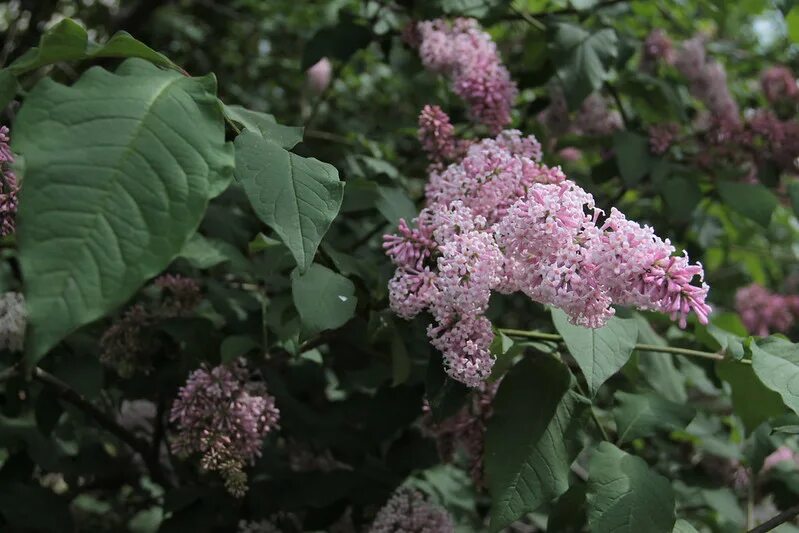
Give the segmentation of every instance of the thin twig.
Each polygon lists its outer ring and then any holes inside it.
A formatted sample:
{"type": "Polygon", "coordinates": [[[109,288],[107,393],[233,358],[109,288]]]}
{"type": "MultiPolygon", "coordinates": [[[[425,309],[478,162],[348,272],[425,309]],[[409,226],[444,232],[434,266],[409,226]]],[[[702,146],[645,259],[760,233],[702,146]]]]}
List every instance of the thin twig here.
{"type": "MultiPolygon", "coordinates": [[[[644,351],[675,354],[702,358],[720,361],[730,360],[746,364],[751,364],[750,360],[738,360],[727,357],[721,353],[710,352],[677,347],[638,343],[634,345],[634,349],[644,351]]],[[[511,337],[516,337],[563,342],[562,335],[534,331],[530,331],[511,329],[500,329],[499,331],[511,337]]]]}
{"type": "Polygon", "coordinates": [[[133,434],[124,428],[115,420],[97,407],[66,383],[55,376],[36,366],[32,373],[33,379],[52,389],[63,400],[71,404],[92,418],[100,426],[126,444],[143,459],[153,479],[160,484],[164,484],[165,479],[162,473],[160,464],[156,458],[154,459],[148,443],[133,434]]]}
{"type": "Polygon", "coordinates": [[[774,529],[778,526],[791,520],[799,514],[799,504],[797,504],[770,519],[757,527],[751,529],[748,533],[765,533],[774,529]]]}

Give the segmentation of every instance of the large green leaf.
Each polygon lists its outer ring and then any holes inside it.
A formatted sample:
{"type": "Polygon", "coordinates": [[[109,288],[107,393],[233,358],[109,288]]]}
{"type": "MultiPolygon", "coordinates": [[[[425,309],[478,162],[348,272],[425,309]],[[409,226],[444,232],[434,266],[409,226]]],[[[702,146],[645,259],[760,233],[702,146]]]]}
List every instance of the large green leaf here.
{"type": "Polygon", "coordinates": [[[577,326],[570,323],[566,314],[558,309],[552,309],[553,321],[558,331],[563,337],[565,344],[583,372],[592,395],[595,395],[599,388],[606,380],[617,372],[626,364],[630,357],[638,336],[638,327],[635,319],[621,319],[613,316],[603,328],[594,329],[577,326]]]}
{"type": "Polygon", "coordinates": [[[31,328],[26,345],[27,363],[34,363],[65,335],[125,302],[148,279],[164,269],[197,229],[209,199],[228,184],[232,174],[232,147],[224,141],[224,122],[215,97],[215,81],[212,77],[188,78],[137,59],[129,59],[114,73],[95,67],[86,72],[72,88],[44,79],[29,93],[16,121],[12,148],[26,158],[24,186],[20,196],[18,242],[31,328]]]}
{"type": "Polygon", "coordinates": [[[799,6],[793,6],[790,10],[785,17],[785,22],[787,26],[788,35],[793,43],[799,43],[799,6]]]}
{"type": "Polygon", "coordinates": [[[752,367],[754,372],[763,384],[780,395],[785,405],[799,414],[799,348],[794,344],[778,338],[773,338],[759,345],[752,343],[751,347],[752,357],[752,367]]]}
{"type": "Polygon", "coordinates": [[[273,115],[255,111],[236,105],[224,105],[225,116],[232,121],[240,124],[245,128],[251,131],[260,133],[265,138],[274,142],[287,149],[291,149],[303,140],[304,128],[279,124],[273,115]]]}
{"type": "Polygon", "coordinates": [[[570,390],[573,379],[566,367],[554,358],[547,356],[540,356],[521,360],[504,378],[494,402],[494,414],[489,424],[486,439],[485,465],[492,501],[490,530],[496,532],[520,517],[555,498],[567,490],[570,466],[579,451],[580,445],[575,435],[580,423],[580,414],[586,406],[579,402],[576,394],[570,390]]]}
{"type": "Polygon", "coordinates": [[[305,274],[301,274],[298,270],[294,270],[291,275],[293,299],[295,305],[300,315],[303,326],[307,333],[312,334],[329,329],[335,329],[343,325],[353,316],[357,303],[357,299],[354,294],[355,288],[351,281],[327,268],[313,263],[305,274]]]}
{"type": "Polygon", "coordinates": [[[16,77],[7,69],[0,69],[0,111],[2,111],[14,97],[18,89],[18,83],[16,77]]]}
{"type": "Polygon", "coordinates": [[[772,417],[784,413],[784,407],[780,395],[763,385],[756,375],[751,366],[731,361],[718,361],[716,365],[716,374],[730,385],[732,392],[732,401],[735,414],[739,416],[748,431],[753,431],[758,425],[772,417]]]}
{"type": "Polygon", "coordinates": [[[618,439],[620,443],[628,442],[638,438],[651,436],[659,429],[670,430],[681,429],[685,428],[694,416],[695,410],[688,405],[672,402],[653,392],[634,394],[618,390],[615,395],[618,405],[613,411],[617,427],[618,439]]]}
{"type": "Polygon", "coordinates": [[[589,475],[587,496],[589,525],[591,533],[642,533],[671,533],[675,523],[675,501],[670,482],[665,478],[650,470],[646,462],[639,458],[626,453],[610,443],[602,441],[589,462],[589,475]]]}
{"type": "Polygon", "coordinates": [[[124,58],[137,57],[165,67],[177,68],[167,57],[151,49],[125,32],[119,32],[115,34],[103,45],[91,42],[85,29],[73,20],[69,19],[64,19],[43,35],[40,40],[39,46],[31,49],[17,59],[7,67],[12,74],[19,75],[43,66],[63,61],[72,61],[110,57],[124,58]]]}
{"type": "MultiPolygon", "coordinates": [[[[644,351],[639,351],[634,353],[637,358],[637,368],[640,372],[639,378],[644,380],[665,398],[678,403],[687,401],[687,394],[685,385],[686,379],[678,370],[675,365],[675,358],[672,354],[644,351]]],[[[644,316],[636,313],[635,317],[638,327],[638,341],[643,344],[666,346],[667,342],[655,332],[644,316]]]]}
{"type": "Polygon", "coordinates": [[[618,168],[622,178],[627,186],[635,186],[650,170],[653,164],[653,161],[649,151],[649,143],[648,139],[638,134],[627,131],[620,131],[615,134],[613,138],[613,145],[618,168]]]}
{"type": "Polygon", "coordinates": [[[737,212],[764,227],[769,227],[772,214],[778,204],[778,198],[767,188],[760,184],[754,184],[725,181],[718,183],[718,191],[723,201],[737,212]]]}
{"type": "Polygon", "coordinates": [[[343,197],[343,183],[339,179],[337,170],[332,166],[312,158],[303,158],[262,137],[259,133],[245,131],[236,138],[236,176],[243,185],[256,214],[267,224],[274,229],[292,253],[301,271],[307,270],[312,262],[319,243],[340,209],[343,197]]]}
{"type": "Polygon", "coordinates": [[[559,23],[556,27],[552,48],[552,59],[557,66],[557,73],[562,85],[570,109],[576,109],[587,96],[600,88],[609,75],[608,68],[618,54],[618,39],[614,29],[606,28],[592,33],[578,26],[567,23],[559,23]]]}

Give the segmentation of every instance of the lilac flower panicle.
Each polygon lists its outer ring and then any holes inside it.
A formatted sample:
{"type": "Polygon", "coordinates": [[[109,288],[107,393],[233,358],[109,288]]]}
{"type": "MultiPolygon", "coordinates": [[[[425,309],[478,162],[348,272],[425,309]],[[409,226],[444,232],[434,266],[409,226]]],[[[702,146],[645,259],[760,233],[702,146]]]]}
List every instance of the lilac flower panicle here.
{"type": "Polygon", "coordinates": [[[766,99],[772,104],[776,104],[785,101],[789,101],[796,100],[799,95],[799,86],[797,86],[796,79],[792,71],[788,68],[784,66],[772,66],[763,71],[760,82],[763,93],[766,99]]]}
{"type": "Polygon", "coordinates": [[[773,332],[787,332],[794,324],[796,320],[795,312],[796,308],[795,302],[797,297],[775,293],[758,284],[754,283],[738,289],[735,296],[735,304],[736,310],[739,314],[744,325],[750,333],[760,336],[767,336],[773,332]]]}
{"type": "Polygon", "coordinates": [[[679,133],[679,125],[671,123],[652,125],[648,129],[650,151],[656,155],[663,155],[670,149],[679,133]]]}
{"type": "Polygon", "coordinates": [[[406,319],[428,310],[435,321],[427,328],[431,344],[441,352],[448,375],[469,386],[478,387],[490,374],[494,360],[489,348],[493,338],[492,325],[484,315],[492,292],[512,293],[520,290],[533,300],[563,309],[573,323],[594,328],[603,326],[613,314],[613,303],[666,312],[684,328],[689,314],[693,313],[705,324],[711,308],[705,303],[708,287],[702,282],[703,268],[677,253],[669,241],[658,238],[650,227],[638,225],[613,208],[608,216],[595,207],[593,196],[566,177],[560,168],[540,164],[541,148],[536,140],[512,129],[471,144],[462,159],[442,169],[432,171],[425,191],[427,204],[410,224],[401,220],[396,234],[384,236],[384,248],[398,269],[388,286],[391,309],[406,319]]]}
{"type": "Polygon", "coordinates": [[[0,350],[7,350],[13,352],[22,352],[27,322],[27,313],[24,298],[22,294],[17,292],[7,292],[0,296],[0,350]]]}
{"type": "Polygon", "coordinates": [[[799,455],[792,449],[787,446],[782,445],[764,459],[762,467],[762,472],[765,473],[775,468],[779,463],[787,463],[792,464],[795,468],[799,463],[799,455]]]}
{"type": "Polygon", "coordinates": [[[0,126],[0,236],[5,236],[14,232],[15,228],[18,201],[17,197],[19,189],[16,176],[12,170],[12,166],[14,162],[14,157],[9,145],[10,140],[9,135],[9,129],[4,126],[0,126]]]}
{"type": "Polygon", "coordinates": [[[379,510],[368,533],[454,533],[455,529],[452,519],[446,510],[427,501],[421,493],[415,490],[407,488],[399,488],[383,507],[379,510]]]}
{"type": "Polygon", "coordinates": [[[483,31],[475,19],[458,18],[451,23],[442,19],[419,22],[416,26],[419,53],[425,67],[431,71],[443,74],[450,79],[453,91],[464,100],[473,119],[487,126],[493,133],[497,133],[511,121],[511,107],[518,93],[516,85],[511,79],[507,68],[503,65],[496,46],[489,35],[483,31]]]}
{"type": "Polygon", "coordinates": [[[671,39],[668,36],[663,30],[658,28],[651,31],[644,41],[643,52],[643,59],[645,64],[650,64],[662,61],[670,65],[674,60],[674,51],[671,39]]]}
{"type": "Polygon", "coordinates": [[[678,71],[688,80],[690,92],[694,97],[703,102],[716,121],[729,127],[736,127],[740,125],[740,114],[739,109],[728,88],[726,72],[722,64],[706,56],[704,37],[697,36],[682,43],[681,47],[677,50],[674,64],[678,71]]]}
{"type": "Polygon", "coordinates": [[[261,454],[262,441],[275,427],[280,416],[274,398],[268,394],[263,383],[250,381],[250,373],[241,361],[228,366],[222,365],[209,369],[203,367],[192,372],[184,386],[180,389],[170,412],[170,422],[175,424],[176,434],[171,444],[173,451],[181,456],[200,455],[200,464],[204,470],[217,471],[222,475],[229,491],[240,497],[246,490],[246,476],[242,469],[261,454]]]}

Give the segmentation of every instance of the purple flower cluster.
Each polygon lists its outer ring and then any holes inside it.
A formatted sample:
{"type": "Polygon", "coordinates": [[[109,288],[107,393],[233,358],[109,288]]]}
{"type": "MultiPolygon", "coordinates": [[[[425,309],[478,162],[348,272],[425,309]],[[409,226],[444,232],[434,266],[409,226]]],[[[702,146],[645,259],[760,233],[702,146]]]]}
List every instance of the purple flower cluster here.
{"type": "Polygon", "coordinates": [[[693,285],[693,279],[703,277],[702,265],[692,265],[686,256],[674,256],[675,247],[655,235],[653,229],[628,220],[614,208],[608,217],[595,207],[593,197],[565,176],[559,167],[550,168],[540,163],[541,147],[534,137],[525,137],[513,129],[471,145],[462,160],[430,175],[426,190],[427,206],[418,214],[413,227],[401,220],[397,234],[384,236],[384,248],[398,269],[389,284],[390,307],[399,315],[408,319],[427,309],[436,321],[427,329],[432,345],[442,352],[449,376],[471,387],[479,386],[489,375],[494,361],[488,349],[493,338],[491,323],[484,316],[492,290],[504,293],[523,292],[533,300],[563,309],[575,324],[600,328],[613,314],[612,304],[628,305],[668,313],[684,327],[688,313],[693,312],[705,323],[710,309],[705,302],[708,285],[693,285]]]}
{"type": "Polygon", "coordinates": [[[465,101],[472,119],[487,126],[495,135],[511,122],[511,107],[518,93],[516,85],[511,79],[508,70],[502,63],[496,45],[488,34],[482,30],[475,19],[458,18],[451,22],[441,19],[416,23],[414,41],[418,41],[419,54],[425,67],[434,72],[440,73],[450,78],[453,91],[465,101]]]}
{"type": "Polygon", "coordinates": [[[0,126],[0,236],[5,236],[14,232],[16,215],[18,203],[17,197],[19,189],[16,176],[11,168],[14,161],[14,157],[9,146],[10,141],[8,128],[4,126],[0,126]]]}
{"type": "Polygon", "coordinates": [[[457,159],[462,156],[468,146],[468,142],[457,139],[454,133],[454,129],[449,117],[440,107],[433,105],[425,105],[420,114],[418,120],[419,125],[418,138],[431,163],[430,171],[443,169],[445,164],[457,159]]]}
{"type": "Polygon", "coordinates": [[[393,533],[397,532],[410,533],[454,533],[455,529],[451,517],[444,509],[429,502],[420,492],[406,488],[398,489],[384,506],[379,510],[369,531],[371,533],[393,533]]]}
{"type": "Polygon", "coordinates": [[[679,132],[679,125],[672,123],[667,123],[650,126],[648,130],[649,138],[649,143],[651,152],[657,155],[661,155],[667,152],[672,145],[679,132]]]}
{"type": "Polygon", "coordinates": [[[799,465],[799,454],[787,446],[782,445],[764,459],[762,469],[764,473],[775,468],[780,463],[785,462],[793,464],[795,466],[799,465]]]}
{"type": "Polygon", "coordinates": [[[180,389],[170,412],[170,422],[174,423],[177,431],[171,445],[174,452],[184,457],[194,454],[200,454],[200,463],[203,469],[218,472],[223,476],[227,488],[232,494],[240,496],[246,491],[246,475],[243,471],[244,466],[260,456],[263,438],[277,425],[279,414],[274,398],[268,394],[264,383],[251,381],[249,371],[243,363],[238,362],[231,365],[221,365],[211,369],[201,368],[192,372],[184,386],[180,389]]]}
{"type": "Polygon", "coordinates": [[[562,89],[558,86],[553,84],[549,89],[550,105],[538,115],[538,119],[552,136],[557,137],[570,133],[577,135],[598,136],[607,136],[622,128],[623,124],[620,113],[610,107],[608,100],[600,93],[596,92],[589,95],[575,112],[573,116],[569,114],[567,102],[562,89]]]}
{"type": "Polygon", "coordinates": [[[106,330],[100,340],[101,353],[100,358],[102,362],[115,368],[121,377],[130,377],[138,370],[149,371],[151,367],[151,357],[162,349],[162,342],[153,331],[153,327],[161,320],[188,315],[200,303],[201,297],[200,287],[195,280],[178,275],[166,274],[156,279],[153,284],[161,290],[162,298],[157,304],[147,305],[139,303],[132,306],[106,330]]]}
{"type": "Polygon", "coordinates": [[[735,306],[746,329],[753,334],[761,336],[766,336],[773,332],[786,332],[794,325],[799,309],[799,297],[792,295],[786,295],[775,293],[758,284],[754,283],[745,287],[739,288],[735,296],[735,306]]]}
{"type": "Polygon", "coordinates": [[[660,61],[671,64],[674,60],[674,51],[671,39],[668,36],[662,29],[654,29],[645,39],[643,47],[643,61],[645,65],[650,65],[660,61]]]}
{"type": "Polygon", "coordinates": [[[738,106],[728,89],[726,71],[722,65],[706,55],[704,37],[697,36],[683,42],[676,54],[674,64],[677,69],[687,80],[689,84],[689,90],[694,97],[703,102],[715,121],[727,127],[735,127],[740,125],[740,114],[738,106]]]}
{"type": "Polygon", "coordinates": [[[761,78],[761,88],[766,99],[772,104],[776,104],[786,101],[795,101],[799,96],[799,91],[794,74],[789,68],[782,66],[772,66],[763,71],[761,78]]]}

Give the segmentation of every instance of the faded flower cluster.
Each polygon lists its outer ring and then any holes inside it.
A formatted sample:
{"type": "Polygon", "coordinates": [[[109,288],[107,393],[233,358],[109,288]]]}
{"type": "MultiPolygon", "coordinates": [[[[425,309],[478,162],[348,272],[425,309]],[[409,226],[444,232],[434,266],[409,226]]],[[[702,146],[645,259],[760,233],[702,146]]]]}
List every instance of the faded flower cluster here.
{"type": "Polygon", "coordinates": [[[442,352],[448,375],[472,388],[480,385],[490,374],[494,361],[489,349],[493,336],[491,322],[484,316],[492,290],[504,293],[522,292],[535,301],[564,309],[574,324],[600,328],[614,313],[611,305],[618,304],[668,313],[684,327],[688,313],[694,312],[705,323],[710,310],[705,300],[709,288],[702,282],[702,265],[691,264],[686,256],[675,256],[675,247],[655,235],[653,229],[629,220],[615,208],[607,215],[595,206],[593,196],[568,179],[558,167],[551,168],[541,163],[541,147],[534,137],[511,130],[470,145],[462,159],[440,171],[432,171],[426,189],[426,206],[411,224],[401,220],[397,234],[384,236],[384,249],[398,269],[389,284],[391,308],[399,315],[408,319],[427,309],[435,320],[427,329],[431,344],[442,352]]]}
{"type": "Polygon", "coordinates": [[[795,324],[799,307],[799,296],[793,295],[785,295],[773,292],[758,284],[754,283],[738,289],[735,296],[735,304],[736,310],[739,314],[744,325],[750,333],[761,336],[767,336],[773,332],[787,332],[795,324]]]}
{"type": "Polygon", "coordinates": [[[121,377],[130,377],[138,370],[149,371],[151,367],[151,358],[162,346],[161,340],[153,330],[158,321],[187,315],[199,304],[201,297],[200,287],[195,280],[178,275],[166,274],[156,279],[153,284],[161,290],[161,300],[154,304],[136,304],[127,309],[124,314],[107,329],[100,340],[101,352],[100,358],[105,364],[114,367],[121,377]]]}
{"type": "Polygon", "coordinates": [[[171,409],[169,419],[175,425],[176,433],[171,443],[174,452],[182,456],[199,455],[202,469],[219,472],[225,480],[226,487],[233,495],[242,496],[246,490],[247,477],[242,468],[261,455],[262,440],[278,423],[279,415],[274,398],[268,394],[265,385],[251,380],[250,373],[242,361],[229,365],[221,365],[211,369],[201,368],[192,372],[184,386],[180,389],[171,409]]]}
{"type": "Polygon", "coordinates": [[[27,321],[27,314],[24,299],[22,294],[17,292],[6,292],[0,296],[0,350],[7,350],[13,352],[22,351],[24,340],[27,321]]]}
{"type": "Polygon", "coordinates": [[[410,533],[451,533],[455,531],[453,522],[449,514],[442,508],[427,501],[420,492],[407,488],[400,488],[379,511],[369,531],[371,533],[393,533],[397,532],[410,533]]]}
{"type": "Polygon", "coordinates": [[[14,156],[8,144],[10,141],[8,128],[4,126],[0,126],[0,236],[5,236],[14,232],[16,215],[18,203],[17,197],[18,191],[18,185],[16,176],[12,169],[14,161],[14,156]]]}
{"type": "Polygon", "coordinates": [[[482,30],[475,19],[458,18],[451,22],[441,19],[419,22],[413,29],[415,35],[410,41],[418,44],[419,53],[424,66],[432,71],[443,74],[450,79],[453,91],[467,104],[471,119],[488,127],[493,133],[497,133],[511,121],[511,108],[518,92],[516,85],[510,78],[510,74],[502,62],[495,44],[489,35],[482,30]]]}

